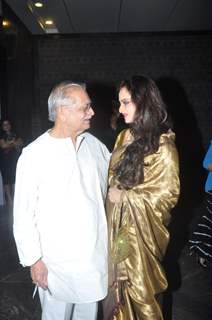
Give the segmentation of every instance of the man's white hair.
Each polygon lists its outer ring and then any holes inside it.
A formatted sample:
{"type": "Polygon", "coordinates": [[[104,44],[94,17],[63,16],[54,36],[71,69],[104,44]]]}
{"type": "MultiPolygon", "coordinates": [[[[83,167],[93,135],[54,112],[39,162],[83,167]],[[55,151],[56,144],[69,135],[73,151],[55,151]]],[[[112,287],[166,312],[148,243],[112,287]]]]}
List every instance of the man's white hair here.
{"type": "Polygon", "coordinates": [[[77,102],[73,99],[75,98],[71,99],[68,93],[69,89],[73,89],[77,87],[81,88],[84,90],[86,89],[86,85],[81,83],[75,83],[71,81],[65,81],[55,86],[52,90],[49,96],[48,100],[48,104],[49,120],[54,122],[56,117],[56,109],[60,106],[71,106],[75,104],[77,102]]]}

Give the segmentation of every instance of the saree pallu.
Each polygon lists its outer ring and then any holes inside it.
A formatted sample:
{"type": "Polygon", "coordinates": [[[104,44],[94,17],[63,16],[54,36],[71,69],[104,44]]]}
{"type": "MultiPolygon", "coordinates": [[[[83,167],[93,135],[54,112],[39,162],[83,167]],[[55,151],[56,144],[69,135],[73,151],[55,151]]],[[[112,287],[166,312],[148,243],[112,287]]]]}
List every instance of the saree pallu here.
{"type": "Polygon", "coordinates": [[[191,254],[196,253],[198,256],[203,258],[211,262],[212,262],[212,190],[211,190],[207,192],[206,192],[204,204],[204,211],[203,215],[199,218],[193,232],[192,233],[191,239],[189,241],[191,254]]]}
{"type": "Polygon", "coordinates": [[[164,291],[167,287],[167,283],[164,271],[162,265],[158,259],[148,251],[148,244],[147,247],[139,237],[140,232],[137,227],[135,222],[133,223],[131,217],[128,222],[124,221],[123,224],[128,226],[128,238],[130,250],[128,257],[122,261],[116,264],[111,261],[113,253],[109,249],[109,293],[104,302],[104,319],[117,320],[162,320],[163,318],[161,310],[161,297],[160,293],[164,291]]]}
{"type": "MultiPolygon", "coordinates": [[[[107,198],[106,205],[108,222],[109,244],[109,293],[103,304],[104,308],[104,320],[163,320],[161,308],[162,294],[167,289],[167,282],[162,263],[169,239],[169,234],[167,230],[167,226],[170,220],[170,211],[176,204],[179,194],[179,179],[178,156],[174,142],[174,134],[172,132],[161,136],[159,149],[156,153],[145,158],[144,175],[144,182],[140,185],[136,186],[129,190],[123,190],[120,204],[111,203],[107,198]],[[129,254],[121,261],[115,264],[113,254],[116,241],[119,230],[124,227],[128,230],[126,247],[129,248],[129,254]]],[[[109,173],[109,183],[110,187],[118,185],[113,169],[127,146],[123,142],[126,131],[123,131],[118,138],[112,155],[109,173]]]]}

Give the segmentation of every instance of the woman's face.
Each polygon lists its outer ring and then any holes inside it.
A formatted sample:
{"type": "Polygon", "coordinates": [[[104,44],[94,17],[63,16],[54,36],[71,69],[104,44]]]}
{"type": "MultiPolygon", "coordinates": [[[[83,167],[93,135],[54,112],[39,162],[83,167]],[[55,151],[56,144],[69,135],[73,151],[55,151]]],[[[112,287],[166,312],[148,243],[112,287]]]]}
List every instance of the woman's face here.
{"type": "Polygon", "coordinates": [[[120,104],[119,111],[123,116],[125,121],[125,123],[131,123],[134,121],[136,112],[136,106],[132,101],[130,92],[126,89],[128,88],[124,87],[120,89],[119,94],[119,100],[120,104]]]}
{"type": "Polygon", "coordinates": [[[6,120],[6,122],[5,120],[2,124],[2,129],[7,132],[11,130],[11,126],[10,122],[6,120]]]}

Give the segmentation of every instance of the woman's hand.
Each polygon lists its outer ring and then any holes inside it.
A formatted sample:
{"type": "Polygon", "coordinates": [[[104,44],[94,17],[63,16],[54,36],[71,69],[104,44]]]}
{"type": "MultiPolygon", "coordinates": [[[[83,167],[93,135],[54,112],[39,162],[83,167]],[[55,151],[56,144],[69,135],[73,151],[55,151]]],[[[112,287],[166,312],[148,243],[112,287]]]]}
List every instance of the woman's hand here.
{"type": "Polygon", "coordinates": [[[121,199],[121,196],[123,191],[119,189],[116,187],[111,187],[110,189],[109,187],[108,194],[109,200],[113,203],[119,203],[121,199]]]}

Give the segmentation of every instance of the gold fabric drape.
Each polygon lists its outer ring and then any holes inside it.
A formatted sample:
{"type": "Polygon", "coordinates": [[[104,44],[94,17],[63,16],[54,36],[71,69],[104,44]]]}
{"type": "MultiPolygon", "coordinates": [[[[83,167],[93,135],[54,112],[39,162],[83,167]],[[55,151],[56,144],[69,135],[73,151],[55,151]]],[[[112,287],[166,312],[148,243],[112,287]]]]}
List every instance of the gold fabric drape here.
{"type": "MultiPolygon", "coordinates": [[[[107,199],[107,207],[109,238],[109,294],[104,303],[104,319],[127,320],[159,320],[163,319],[160,303],[162,294],[167,287],[167,280],[161,263],[165,253],[169,239],[169,234],[167,230],[167,226],[170,220],[170,211],[176,204],[179,194],[179,178],[178,155],[174,142],[175,138],[174,132],[169,132],[160,136],[160,145],[158,151],[144,159],[145,164],[144,169],[144,183],[129,190],[123,190],[121,201],[119,204],[113,204],[107,199]],[[128,257],[120,263],[114,264],[111,259],[114,241],[121,226],[127,226],[128,231],[129,253],[128,257]],[[114,315],[114,307],[116,307],[114,315]]],[[[110,187],[118,185],[113,172],[114,166],[119,160],[127,145],[130,141],[126,141],[125,136],[130,132],[124,129],[118,137],[114,149],[111,160],[109,174],[109,183],[110,187]]]]}

